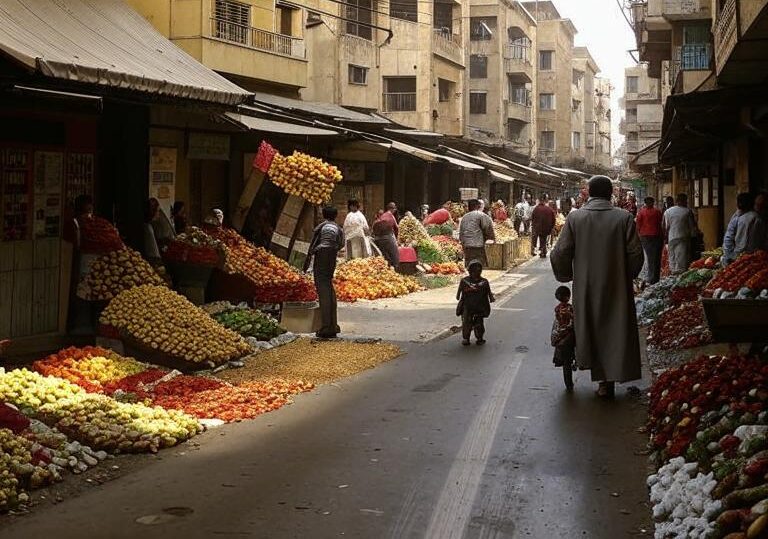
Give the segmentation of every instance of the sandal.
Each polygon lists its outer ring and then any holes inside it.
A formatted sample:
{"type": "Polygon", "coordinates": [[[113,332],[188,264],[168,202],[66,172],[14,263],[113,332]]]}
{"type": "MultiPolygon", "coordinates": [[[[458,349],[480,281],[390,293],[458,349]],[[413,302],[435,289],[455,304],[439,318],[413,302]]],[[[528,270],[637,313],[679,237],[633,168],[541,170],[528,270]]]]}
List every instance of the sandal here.
{"type": "Polygon", "coordinates": [[[596,392],[597,397],[603,399],[613,399],[615,396],[615,386],[613,382],[599,382],[598,388],[596,392]]]}

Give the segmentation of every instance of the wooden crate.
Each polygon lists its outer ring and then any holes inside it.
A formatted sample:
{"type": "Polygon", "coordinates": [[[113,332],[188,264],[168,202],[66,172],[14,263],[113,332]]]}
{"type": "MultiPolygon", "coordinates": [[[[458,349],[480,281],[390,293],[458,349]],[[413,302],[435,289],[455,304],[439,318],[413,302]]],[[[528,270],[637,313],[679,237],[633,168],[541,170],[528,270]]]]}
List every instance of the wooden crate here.
{"type": "Polygon", "coordinates": [[[516,265],[516,259],[515,255],[517,240],[509,240],[503,244],[503,261],[504,265],[503,269],[507,270],[510,269],[516,265]]]}
{"type": "Polygon", "coordinates": [[[486,244],[485,247],[486,256],[488,263],[487,269],[496,270],[500,270],[505,269],[504,252],[504,244],[494,243],[492,244],[486,244]]]}

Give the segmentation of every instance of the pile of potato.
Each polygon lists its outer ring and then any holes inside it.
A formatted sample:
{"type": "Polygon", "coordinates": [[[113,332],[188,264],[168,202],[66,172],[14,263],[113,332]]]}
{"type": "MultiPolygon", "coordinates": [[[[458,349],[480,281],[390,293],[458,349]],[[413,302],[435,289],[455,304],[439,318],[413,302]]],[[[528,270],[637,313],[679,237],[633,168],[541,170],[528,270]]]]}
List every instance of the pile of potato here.
{"type": "Polygon", "coordinates": [[[102,313],[100,321],[150,349],[159,351],[172,357],[195,363],[210,363],[217,365],[246,355],[252,350],[245,340],[235,332],[221,326],[205,312],[177,293],[165,287],[152,285],[143,285],[123,292],[114,298],[102,313]]]}
{"type": "Polygon", "coordinates": [[[128,247],[123,248],[101,255],[90,264],[88,272],[79,283],[77,291],[78,297],[87,300],[110,300],[121,292],[143,284],[158,285],[164,285],[165,281],[153,268],[149,263],[144,260],[138,252],[128,247]]]}

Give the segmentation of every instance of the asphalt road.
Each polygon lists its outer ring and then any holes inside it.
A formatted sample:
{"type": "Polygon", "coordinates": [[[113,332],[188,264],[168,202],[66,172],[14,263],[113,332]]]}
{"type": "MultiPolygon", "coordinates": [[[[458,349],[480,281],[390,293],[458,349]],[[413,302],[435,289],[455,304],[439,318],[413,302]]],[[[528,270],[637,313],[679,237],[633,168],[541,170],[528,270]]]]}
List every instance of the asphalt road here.
{"type": "Polygon", "coordinates": [[[650,534],[645,486],[646,460],[640,453],[645,439],[635,431],[643,422],[645,410],[620,387],[615,403],[597,401],[587,373],[577,373],[576,393],[566,394],[560,371],[552,367],[548,342],[555,288],[547,260],[526,265],[513,292],[497,303],[489,323],[486,346],[461,347],[457,336],[425,345],[409,345],[408,355],[378,368],[299,397],[295,404],[255,420],[212,430],[195,439],[200,448],[183,446],[165,453],[163,459],[57,505],[42,506],[0,529],[0,538],[193,538],[226,537],[281,538],[426,538],[430,539],[541,538],[618,538],[650,534]]]}

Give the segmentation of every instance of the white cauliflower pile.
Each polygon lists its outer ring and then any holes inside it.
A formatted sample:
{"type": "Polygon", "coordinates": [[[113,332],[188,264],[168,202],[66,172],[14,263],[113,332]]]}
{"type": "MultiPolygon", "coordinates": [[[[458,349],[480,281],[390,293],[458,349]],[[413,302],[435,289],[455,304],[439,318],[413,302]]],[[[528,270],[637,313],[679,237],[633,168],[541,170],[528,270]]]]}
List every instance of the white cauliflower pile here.
{"type": "Polygon", "coordinates": [[[683,457],[677,457],[659,469],[658,473],[648,477],[647,483],[650,488],[650,499],[653,504],[653,516],[655,520],[655,539],[678,538],[682,539],[693,538],[707,538],[714,530],[714,517],[721,511],[721,501],[712,499],[711,493],[717,484],[712,472],[705,475],[698,472],[698,463],[686,463],[683,457]]]}

